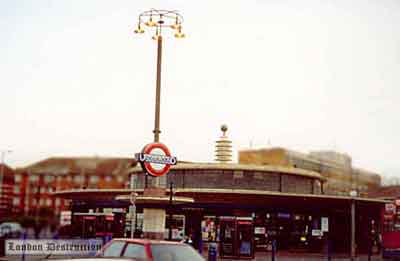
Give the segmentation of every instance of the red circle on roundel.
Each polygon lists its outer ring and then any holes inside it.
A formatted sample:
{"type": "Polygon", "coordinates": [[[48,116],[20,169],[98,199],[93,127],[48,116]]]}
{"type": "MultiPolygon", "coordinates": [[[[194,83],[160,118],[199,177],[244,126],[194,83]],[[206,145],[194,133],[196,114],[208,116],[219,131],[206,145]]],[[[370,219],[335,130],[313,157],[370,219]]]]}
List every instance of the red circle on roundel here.
{"type": "MultiPolygon", "coordinates": [[[[171,154],[167,146],[161,143],[152,143],[150,144],[149,144],[144,147],[142,152],[145,154],[152,154],[151,152],[155,149],[161,149],[165,154],[165,156],[171,157],[171,154]]],[[[164,175],[169,172],[170,166],[171,165],[165,164],[163,168],[159,170],[153,168],[151,164],[152,163],[144,162],[143,164],[148,173],[154,176],[158,176],[157,177],[164,175]]]]}

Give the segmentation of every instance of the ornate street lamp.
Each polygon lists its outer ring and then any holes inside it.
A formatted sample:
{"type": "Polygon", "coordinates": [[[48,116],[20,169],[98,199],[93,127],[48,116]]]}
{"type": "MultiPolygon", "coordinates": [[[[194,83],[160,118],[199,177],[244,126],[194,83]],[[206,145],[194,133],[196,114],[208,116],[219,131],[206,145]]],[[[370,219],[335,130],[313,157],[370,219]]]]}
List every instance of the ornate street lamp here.
{"type": "MultiPolygon", "coordinates": [[[[145,146],[141,153],[137,153],[137,160],[141,163],[142,167],[145,172],[145,188],[143,194],[145,196],[152,196],[152,198],[164,198],[165,194],[166,176],[169,170],[170,165],[175,165],[177,162],[176,157],[171,156],[169,149],[164,144],[160,143],[160,109],[161,75],[162,47],[163,34],[165,31],[172,30],[176,38],[181,38],[186,37],[182,32],[183,17],[176,11],[160,10],[152,9],[139,14],[138,23],[135,33],[140,34],[144,33],[145,29],[152,32],[152,39],[157,41],[157,64],[156,87],[155,115],[154,138],[154,142],[145,146]],[[148,189],[147,184],[148,173],[155,177],[152,189],[148,189]],[[161,179],[165,182],[161,184],[161,179]]],[[[144,237],[156,239],[164,239],[166,212],[160,205],[160,208],[147,209],[143,208],[143,214],[144,218],[143,227],[144,237]]]]}
{"type": "Polygon", "coordinates": [[[156,88],[155,120],[155,126],[153,131],[154,135],[154,142],[159,142],[160,126],[160,102],[161,80],[161,69],[162,47],[162,35],[164,31],[171,30],[175,31],[174,36],[177,38],[184,38],[186,34],[182,33],[182,29],[183,17],[176,11],[160,10],[154,9],[140,13],[137,27],[134,32],[138,34],[141,34],[145,32],[145,28],[150,30],[153,34],[152,39],[157,41],[157,65],[156,88]]]}

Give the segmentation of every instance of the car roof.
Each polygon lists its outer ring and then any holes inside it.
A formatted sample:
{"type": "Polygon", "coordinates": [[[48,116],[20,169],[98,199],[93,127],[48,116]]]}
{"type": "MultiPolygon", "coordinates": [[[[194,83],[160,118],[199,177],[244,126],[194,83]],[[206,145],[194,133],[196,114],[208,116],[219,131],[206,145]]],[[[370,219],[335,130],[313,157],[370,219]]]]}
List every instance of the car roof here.
{"type": "Polygon", "coordinates": [[[46,259],[49,261],[121,261],[134,260],[143,261],[143,259],[141,258],[137,258],[131,257],[127,258],[119,257],[97,257],[79,258],[75,258],[71,257],[73,258],[54,259],[46,259]]]}
{"type": "Polygon", "coordinates": [[[143,244],[160,244],[177,245],[186,245],[180,242],[174,241],[159,240],[145,239],[127,238],[116,238],[112,240],[115,241],[123,241],[132,243],[143,244]]]}
{"type": "Polygon", "coordinates": [[[19,223],[13,222],[3,222],[5,223],[1,223],[0,226],[16,226],[20,227],[21,225],[19,223]]]}
{"type": "Polygon", "coordinates": [[[22,229],[21,225],[19,223],[9,222],[5,222],[1,224],[0,223],[0,228],[10,228],[19,230],[22,229]]]}

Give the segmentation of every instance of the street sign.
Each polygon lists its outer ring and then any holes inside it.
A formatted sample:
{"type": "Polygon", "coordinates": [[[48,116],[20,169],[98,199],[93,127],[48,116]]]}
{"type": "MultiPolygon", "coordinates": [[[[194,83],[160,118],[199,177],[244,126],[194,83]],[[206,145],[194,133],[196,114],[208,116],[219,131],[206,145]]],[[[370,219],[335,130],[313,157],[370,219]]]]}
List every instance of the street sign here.
{"type": "Polygon", "coordinates": [[[265,234],[266,232],[266,231],[265,227],[255,227],[254,230],[254,234],[265,234]]]}
{"type": "Polygon", "coordinates": [[[323,232],[321,230],[313,229],[312,232],[312,236],[323,236],[323,232]]]}
{"type": "Polygon", "coordinates": [[[385,212],[388,214],[395,214],[396,210],[396,205],[391,203],[387,203],[386,205],[385,203],[385,212]]]}
{"type": "Polygon", "coordinates": [[[71,225],[72,212],[70,211],[61,211],[60,216],[60,225],[62,226],[71,225]]]}
{"type": "Polygon", "coordinates": [[[167,174],[169,170],[171,165],[177,165],[177,157],[172,156],[167,146],[161,143],[150,143],[144,147],[141,153],[136,153],[136,158],[141,164],[143,170],[153,176],[159,177],[167,174]]]}
{"type": "Polygon", "coordinates": [[[328,217],[321,217],[321,231],[324,232],[328,232],[329,230],[329,222],[328,217]]]}

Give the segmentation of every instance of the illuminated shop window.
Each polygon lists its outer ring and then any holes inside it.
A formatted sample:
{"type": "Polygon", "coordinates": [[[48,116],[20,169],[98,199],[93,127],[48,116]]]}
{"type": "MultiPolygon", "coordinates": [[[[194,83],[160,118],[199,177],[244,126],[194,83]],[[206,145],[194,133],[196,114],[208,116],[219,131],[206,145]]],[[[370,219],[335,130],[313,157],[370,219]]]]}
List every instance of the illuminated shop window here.
{"type": "Polygon", "coordinates": [[[217,226],[216,217],[214,216],[205,216],[201,223],[202,235],[202,240],[205,241],[216,241],[217,239],[217,226]]]}
{"type": "Polygon", "coordinates": [[[184,239],[185,233],[185,216],[183,215],[173,215],[172,218],[172,222],[170,219],[169,215],[167,215],[166,218],[165,226],[164,239],[168,239],[169,235],[170,222],[171,222],[172,239],[176,240],[180,240],[184,239]]]}

